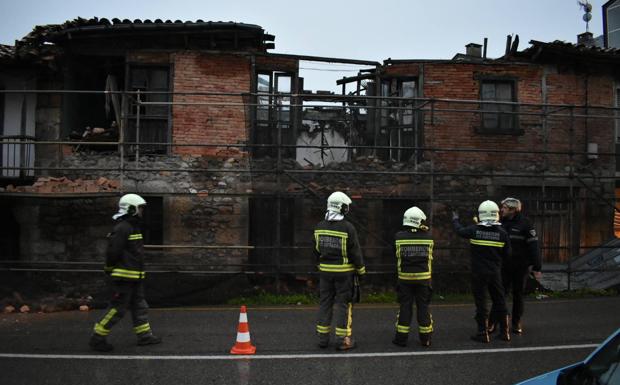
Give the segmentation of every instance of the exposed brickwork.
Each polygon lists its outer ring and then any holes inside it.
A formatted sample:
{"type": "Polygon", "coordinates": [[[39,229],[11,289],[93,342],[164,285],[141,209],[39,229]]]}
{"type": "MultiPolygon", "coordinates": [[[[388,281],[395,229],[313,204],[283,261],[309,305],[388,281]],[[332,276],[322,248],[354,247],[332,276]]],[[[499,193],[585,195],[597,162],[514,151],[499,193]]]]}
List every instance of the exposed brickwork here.
{"type": "MultiPolygon", "coordinates": [[[[586,161],[585,153],[588,141],[597,143],[601,152],[611,152],[613,140],[613,122],[609,119],[592,119],[574,118],[572,124],[570,116],[582,115],[586,113],[606,115],[608,111],[591,107],[587,110],[581,106],[614,106],[611,76],[603,74],[583,75],[550,66],[546,68],[537,64],[495,64],[445,63],[425,63],[395,64],[386,68],[386,76],[423,76],[422,95],[427,98],[473,100],[480,100],[481,78],[503,78],[516,80],[517,102],[525,104],[565,104],[577,106],[576,108],[560,110],[566,117],[549,117],[546,121],[542,118],[543,108],[536,106],[520,106],[519,124],[522,134],[492,134],[479,132],[481,124],[480,113],[436,112],[432,122],[429,115],[425,116],[425,143],[432,147],[510,150],[532,152],[528,154],[488,153],[483,152],[471,153],[443,152],[435,154],[435,164],[439,169],[458,170],[465,164],[479,164],[501,170],[508,161],[517,158],[524,163],[545,165],[553,171],[560,171],[572,161],[582,164],[586,161]],[[578,153],[571,158],[567,155],[550,155],[536,154],[537,151],[566,152],[571,151],[578,153]]],[[[459,103],[437,103],[436,109],[475,109],[479,105],[459,103]]],[[[548,107],[548,110],[557,110],[557,107],[548,107]]]]}
{"type": "MultiPolygon", "coordinates": [[[[176,95],[174,102],[199,103],[205,103],[205,105],[178,105],[173,107],[173,144],[210,144],[242,143],[247,141],[246,112],[242,105],[248,98],[233,96],[176,95]],[[233,103],[234,105],[220,105],[223,103],[233,103]]],[[[204,54],[192,52],[180,52],[174,55],[174,92],[203,92],[232,93],[237,94],[250,92],[251,64],[249,57],[236,55],[222,55],[204,54]]],[[[195,154],[215,156],[223,149],[219,147],[174,147],[174,152],[180,154],[195,154]]],[[[227,151],[226,156],[231,155],[227,151]]]]}

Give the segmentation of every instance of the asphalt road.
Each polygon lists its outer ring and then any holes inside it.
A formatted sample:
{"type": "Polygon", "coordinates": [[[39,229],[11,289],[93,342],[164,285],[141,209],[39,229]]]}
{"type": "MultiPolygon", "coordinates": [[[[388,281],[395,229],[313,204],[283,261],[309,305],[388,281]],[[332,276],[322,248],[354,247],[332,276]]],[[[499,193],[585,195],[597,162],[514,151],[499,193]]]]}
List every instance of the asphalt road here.
{"type": "Polygon", "coordinates": [[[239,315],[239,308],[208,308],[152,309],[150,322],[155,332],[165,339],[161,345],[137,347],[128,316],[115,327],[109,340],[116,348],[111,354],[99,354],[89,351],[87,343],[93,325],[104,311],[39,314],[0,314],[0,385],[35,384],[322,384],[511,384],[585,358],[595,346],[620,326],[620,296],[579,300],[541,300],[527,303],[523,335],[514,337],[510,343],[495,339],[489,344],[480,344],[468,339],[475,329],[473,305],[432,305],[435,330],[432,348],[421,348],[414,334],[407,349],[391,345],[397,307],[360,305],[354,310],[353,329],[359,348],[345,353],[317,348],[314,331],[316,307],[248,308],[248,316],[252,342],[257,348],[257,354],[246,358],[228,354],[235,341],[239,315]]]}

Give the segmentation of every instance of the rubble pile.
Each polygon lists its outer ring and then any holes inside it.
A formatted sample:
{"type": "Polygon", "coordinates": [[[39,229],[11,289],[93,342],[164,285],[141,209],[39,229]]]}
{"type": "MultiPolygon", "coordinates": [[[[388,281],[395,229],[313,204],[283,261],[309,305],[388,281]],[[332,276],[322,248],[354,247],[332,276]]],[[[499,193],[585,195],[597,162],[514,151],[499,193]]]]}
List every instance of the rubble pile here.
{"type": "Polygon", "coordinates": [[[14,292],[12,297],[3,298],[0,302],[3,313],[49,313],[63,311],[71,311],[75,310],[84,311],[88,311],[92,308],[93,302],[93,298],[89,295],[73,298],[60,294],[34,299],[28,299],[23,297],[20,293],[14,292]]]}
{"type": "Polygon", "coordinates": [[[119,190],[120,184],[118,180],[112,180],[104,177],[100,177],[96,180],[92,180],[78,179],[72,180],[65,177],[40,177],[32,186],[18,186],[8,185],[5,190],[7,192],[40,193],[72,193],[76,192],[83,193],[114,192],[119,190]]]}

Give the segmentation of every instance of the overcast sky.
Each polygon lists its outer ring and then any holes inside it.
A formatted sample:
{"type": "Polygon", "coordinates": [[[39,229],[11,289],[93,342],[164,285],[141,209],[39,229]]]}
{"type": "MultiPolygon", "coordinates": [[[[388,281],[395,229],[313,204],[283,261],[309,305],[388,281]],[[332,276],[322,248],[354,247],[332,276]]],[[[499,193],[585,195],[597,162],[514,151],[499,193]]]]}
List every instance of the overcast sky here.
{"type": "MultiPolygon", "coordinates": [[[[0,0],[0,44],[11,44],[28,34],[35,25],[56,24],[79,17],[150,19],[229,21],[260,25],[268,33],[275,35],[275,53],[282,53],[379,61],[386,59],[451,59],[456,53],[464,52],[464,46],[471,42],[482,44],[484,37],[488,38],[488,57],[494,58],[503,55],[507,34],[519,34],[520,50],[526,48],[530,40],[575,42],[577,34],[584,32],[586,25],[582,19],[583,13],[576,0],[471,0],[467,1],[447,0],[381,0],[377,1],[359,0],[354,1],[324,0],[290,1],[266,0],[45,0],[0,0]]],[[[596,36],[602,34],[602,6],[607,0],[592,0],[593,11],[589,30],[596,36]]],[[[357,69],[350,66],[332,66],[302,63],[302,67],[327,75],[333,67],[348,70],[352,77],[357,69]]]]}

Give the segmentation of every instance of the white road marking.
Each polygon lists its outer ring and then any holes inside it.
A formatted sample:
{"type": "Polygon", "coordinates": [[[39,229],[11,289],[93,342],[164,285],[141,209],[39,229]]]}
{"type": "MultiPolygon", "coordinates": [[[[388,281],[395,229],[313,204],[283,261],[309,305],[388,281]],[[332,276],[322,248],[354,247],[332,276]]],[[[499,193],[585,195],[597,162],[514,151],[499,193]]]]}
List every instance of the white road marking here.
{"type": "Polygon", "coordinates": [[[496,353],[529,352],[536,351],[562,350],[594,348],[599,344],[581,344],[579,345],[564,345],[529,347],[511,348],[475,349],[455,350],[440,350],[436,351],[430,350],[420,351],[398,352],[354,353],[308,354],[233,355],[119,355],[57,354],[26,354],[0,353],[0,358],[29,359],[63,359],[86,360],[242,360],[281,360],[285,359],[356,358],[395,357],[420,356],[481,354],[496,353]]]}

